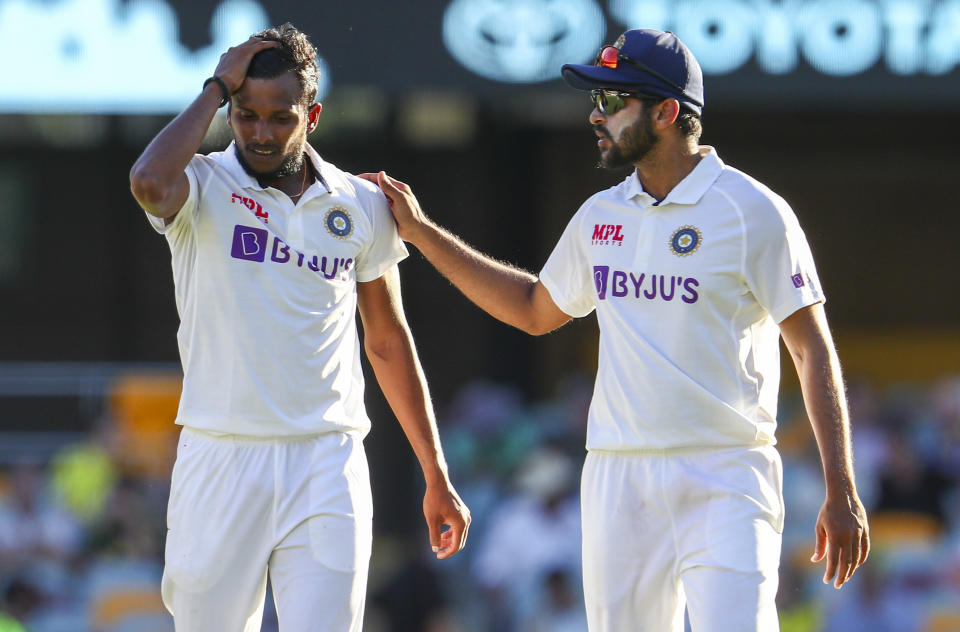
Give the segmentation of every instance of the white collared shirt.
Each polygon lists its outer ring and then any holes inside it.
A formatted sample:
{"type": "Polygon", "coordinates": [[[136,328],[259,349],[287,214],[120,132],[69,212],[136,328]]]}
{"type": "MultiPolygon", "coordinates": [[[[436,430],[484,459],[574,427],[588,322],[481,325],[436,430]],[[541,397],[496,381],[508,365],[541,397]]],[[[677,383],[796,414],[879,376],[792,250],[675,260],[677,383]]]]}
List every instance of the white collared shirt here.
{"type": "Polygon", "coordinates": [[[371,426],[364,407],[360,351],[356,323],[357,283],[375,280],[408,254],[400,240],[385,197],[376,186],[324,162],[308,143],[306,152],[320,178],[305,191],[297,204],[279,190],[263,187],[241,167],[232,144],[226,151],[194,156],[185,171],[191,187],[186,202],[169,226],[149,215],[152,225],[166,237],[171,250],[177,308],[182,322],[177,335],[185,379],[176,423],[207,431],[265,437],[310,435],[335,430],[364,434],[371,426]]]}
{"type": "Polygon", "coordinates": [[[596,309],[600,330],[598,373],[589,415],[587,449],[622,450],[769,444],[774,442],[779,376],[779,323],[800,308],[825,300],[805,236],[787,202],[759,182],[723,164],[712,147],[702,147],[700,163],[659,203],[644,191],[635,171],[623,183],[591,196],[574,215],[539,276],[557,306],[571,316],[582,317],[596,309]]]}

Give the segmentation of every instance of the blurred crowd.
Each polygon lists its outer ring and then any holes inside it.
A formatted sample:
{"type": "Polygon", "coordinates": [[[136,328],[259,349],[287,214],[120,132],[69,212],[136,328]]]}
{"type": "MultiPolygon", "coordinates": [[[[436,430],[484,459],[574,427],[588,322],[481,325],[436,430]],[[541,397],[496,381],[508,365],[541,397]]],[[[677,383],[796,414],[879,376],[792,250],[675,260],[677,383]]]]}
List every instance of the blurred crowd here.
{"type": "MultiPolygon", "coordinates": [[[[375,538],[366,627],[371,632],[583,632],[586,628],[582,603],[578,485],[592,379],[574,374],[558,383],[553,398],[534,402],[513,386],[481,381],[466,384],[441,411],[441,432],[454,480],[474,516],[468,548],[451,560],[437,563],[420,545],[386,534],[375,538]]],[[[849,386],[858,485],[871,519],[873,545],[870,560],[840,592],[822,583],[823,565],[811,564],[814,522],[823,499],[823,478],[817,449],[798,394],[788,393],[781,402],[779,435],[787,510],[778,601],[783,632],[956,632],[960,624],[960,377],[931,384],[879,388],[853,380],[849,386]]],[[[0,632],[159,632],[173,629],[159,596],[170,453],[130,450],[130,439],[115,420],[105,416],[82,442],[64,447],[49,459],[0,464],[0,632]]],[[[269,598],[263,630],[277,629],[269,598]]]]}

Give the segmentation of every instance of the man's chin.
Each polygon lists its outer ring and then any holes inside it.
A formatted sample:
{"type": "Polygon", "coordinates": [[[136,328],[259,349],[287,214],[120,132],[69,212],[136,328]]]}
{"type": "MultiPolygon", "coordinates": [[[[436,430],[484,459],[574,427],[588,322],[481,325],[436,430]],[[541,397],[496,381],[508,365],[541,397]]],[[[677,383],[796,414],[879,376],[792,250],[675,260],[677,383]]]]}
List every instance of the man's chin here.
{"type": "Polygon", "coordinates": [[[236,154],[239,162],[245,171],[249,175],[256,178],[260,178],[269,177],[278,170],[280,164],[271,165],[269,168],[257,168],[253,166],[246,152],[242,150],[238,150],[236,154]]]}
{"type": "Polygon", "coordinates": [[[596,167],[609,170],[620,170],[633,164],[629,161],[625,160],[623,156],[618,153],[612,155],[610,150],[600,151],[600,155],[596,167]]]}
{"type": "Polygon", "coordinates": [[[298,164],[296,160],[292,160],[288,158],[282,158],[279,162],[265,161],[266,165],[262,168],[258,168],[252,165],[245,151],[241,150],[237,152],[238,160],[245,171],[254,178],[268,180],[277,179],[298,172],[302,163],[298,164]]]}

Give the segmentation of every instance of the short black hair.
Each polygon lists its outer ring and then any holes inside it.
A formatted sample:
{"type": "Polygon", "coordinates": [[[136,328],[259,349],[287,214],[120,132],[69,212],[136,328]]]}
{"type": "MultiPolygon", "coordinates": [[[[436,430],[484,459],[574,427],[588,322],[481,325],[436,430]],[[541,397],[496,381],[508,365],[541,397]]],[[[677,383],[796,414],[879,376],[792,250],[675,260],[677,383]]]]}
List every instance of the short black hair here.
{"type": "MultiPolygon", "coordinates": [[[[691,138],[694,142],[698,141],[702,133],[702,123],[699,115],[692,111],[686,108],[681,103],[679,112],[675,123],[682,134],[686,137],[691,138]]],[[[664,101],[664,97],[641,97],[641,102],[646,110],[664,101]]]]}
{"type": "Polygon", "coordinates": [[[253,36],[267,40],[280,42],[281,46],[261,51],[254,56],[248,68],[247,77],[258,79],[272,79],[289,72],[294,72],[301,87],[303,103],[308,107],[315,101],[318,90],[319,70],[316,59],[317,55],[316,50],[305,34],[288,22],[280,26],[261,31],[253,36]]]}

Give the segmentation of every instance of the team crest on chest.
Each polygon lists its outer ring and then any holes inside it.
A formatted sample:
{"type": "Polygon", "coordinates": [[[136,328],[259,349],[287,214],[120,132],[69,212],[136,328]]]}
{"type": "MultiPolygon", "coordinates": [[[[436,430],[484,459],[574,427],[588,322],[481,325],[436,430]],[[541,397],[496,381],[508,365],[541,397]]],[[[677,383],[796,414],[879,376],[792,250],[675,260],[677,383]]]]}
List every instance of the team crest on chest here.
{"type": "Polygon", "coordinates": [[[702,242],[702,235],[699,229],[693,226],[685,225],[677,229],[671,236],[669,242],[669,247],[674,254],[681,257],[689,256],[699,248],[702,242]]]}
{"type": "Polygon", "coordinates": [[[331,234],[339,239],[344,239],[350,236],[353,231],[353,226],[351,218],[347,210],[343,207],[336,206],[329,209],[326,214],[325,219],[325,225],[327,229],[331,234]]]}

